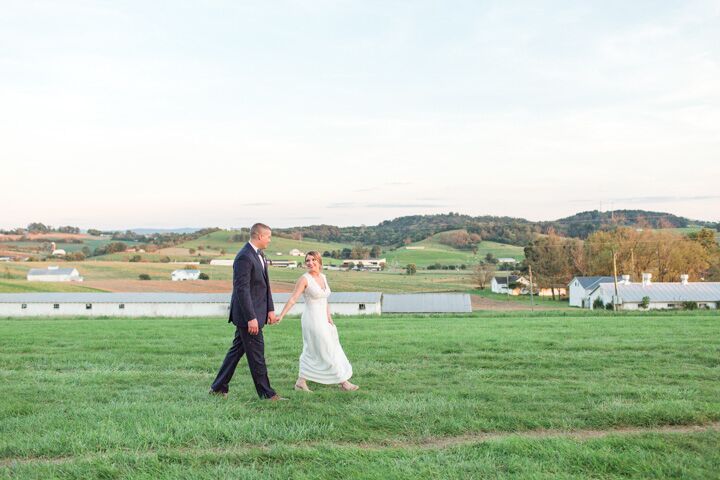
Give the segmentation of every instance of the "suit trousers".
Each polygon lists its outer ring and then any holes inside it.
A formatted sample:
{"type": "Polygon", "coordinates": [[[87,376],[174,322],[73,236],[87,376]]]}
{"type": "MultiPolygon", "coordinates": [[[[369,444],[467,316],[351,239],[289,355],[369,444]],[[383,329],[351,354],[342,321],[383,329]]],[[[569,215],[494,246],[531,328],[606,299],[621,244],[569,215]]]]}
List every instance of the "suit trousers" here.
{"type": "Polygon", "coordinates": [[[211,387],[213,391],[227,393],[229,389],[229,384],[233,376],[238,363],[242,356],[246,354],[251,374],[255,387],[260,398],[269,398],[277,394],[270,386],[264,354],[264,341],[262,328],[257,335],[250,335],[247,328],[237,327],[232,345],[228,351],[218,373],[216,378],[211,387]]]}

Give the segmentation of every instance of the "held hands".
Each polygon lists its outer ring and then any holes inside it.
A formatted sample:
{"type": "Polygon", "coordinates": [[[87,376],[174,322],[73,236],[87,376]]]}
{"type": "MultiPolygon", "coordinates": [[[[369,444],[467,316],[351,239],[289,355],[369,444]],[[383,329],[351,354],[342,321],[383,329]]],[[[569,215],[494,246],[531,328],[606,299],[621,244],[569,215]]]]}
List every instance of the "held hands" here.
{"type": "Polygon", "coordinates": [[[278,317],[279,316],[276,316],[274,311],[270,311],[269,313],[268,311],[267,323],[271,325],[281,322],[282,316],[278,317]]]}
{"type": "Polygon", "coordinates": [[[257,335],[259,332],[259,327],[257,319],[253,319],[249,321],[248,322],[248,333],[251,335],[257,335]]]}

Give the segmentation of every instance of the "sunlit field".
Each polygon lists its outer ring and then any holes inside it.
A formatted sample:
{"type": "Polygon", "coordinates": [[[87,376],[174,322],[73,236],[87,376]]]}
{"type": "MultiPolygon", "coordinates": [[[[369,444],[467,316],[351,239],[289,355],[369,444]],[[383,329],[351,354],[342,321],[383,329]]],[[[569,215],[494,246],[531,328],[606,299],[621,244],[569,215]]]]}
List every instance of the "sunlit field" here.
{"type": "Polygon", "coordinates": [[[481,478],[716,478],[720,467],[720,317],[713,313],[596,316],[580,313],[519,313],[454,316],[394,316],[337,318],[341,340],[355,371],[353,379],[362,389],[355,393],[341,392],[337,387],[314,385],[315,394],[292,391],[302,340],[297,318],[265,329],[267,358],[272,385],[290,401],[274,403],[257,400],[245,360],[240,363],[227,400],[206,394],[231,339],[233,329],[222,319],[0,319],[0,358],[3,394],[0,404],[0,478],[481,478]]]}

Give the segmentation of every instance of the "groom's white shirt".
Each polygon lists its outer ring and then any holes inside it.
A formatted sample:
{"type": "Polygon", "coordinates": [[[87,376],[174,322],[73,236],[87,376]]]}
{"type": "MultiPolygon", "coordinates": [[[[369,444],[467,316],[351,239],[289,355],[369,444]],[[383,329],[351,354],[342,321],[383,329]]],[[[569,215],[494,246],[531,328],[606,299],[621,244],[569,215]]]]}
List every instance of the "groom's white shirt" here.
{"type": "Polygon", "coordinates": [[[259,259],[264,268],[265,266],[265,262],[263,256],[259,254],[259,249],[250,241],[251,242],[247,242],[251,245],[259,259]]]}

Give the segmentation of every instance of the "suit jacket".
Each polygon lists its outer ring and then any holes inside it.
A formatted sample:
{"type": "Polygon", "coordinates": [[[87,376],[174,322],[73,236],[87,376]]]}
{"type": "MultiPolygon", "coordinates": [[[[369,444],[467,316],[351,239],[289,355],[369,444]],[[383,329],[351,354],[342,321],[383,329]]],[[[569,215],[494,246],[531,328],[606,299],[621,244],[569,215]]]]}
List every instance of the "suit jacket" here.
{"type": "Polygon", "coordinates": [[[260,329],[264,326],[269,311],[274,311],[274,307],[267,269],[267,260],[263,268],[263,263],[250,243],[246,243],[236,256],[233,265],[233,289],[231,297],[231,307],[228,321],[239,327],[247,328],[249,321],[256,318],[260,329]]]}

